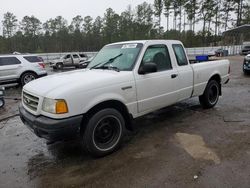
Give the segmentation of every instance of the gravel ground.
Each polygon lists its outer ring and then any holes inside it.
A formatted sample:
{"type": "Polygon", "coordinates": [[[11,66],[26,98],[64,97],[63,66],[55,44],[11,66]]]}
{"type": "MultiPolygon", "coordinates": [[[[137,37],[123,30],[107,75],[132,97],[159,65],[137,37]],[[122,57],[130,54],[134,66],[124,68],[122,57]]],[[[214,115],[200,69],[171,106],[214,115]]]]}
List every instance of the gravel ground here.
{"type": "Polygon", "coordinates": [[[104,158],[94,159],[85,154],[79,145],[79,141],[60,142],[47,146],[45,140],[36,137],[23,125],[18,115],[17,107],[20,101],[20,88],[15,88],[7,90],[6,108],[0,110],[0,187],[118,187],[214,187],[244,187],[248,188],[250,184],[250,95],[250,76],[243,75],[242,70],[243,57],[235,56],[229,58],[231,62],[231,80],[223,89],[223,95],[215,108],[207,110],[201,108],[197,98],[184,101],[178,104],[158,111],[138,119],[135,122],[136,131],[128,133],[120,150],[104,158]]]}

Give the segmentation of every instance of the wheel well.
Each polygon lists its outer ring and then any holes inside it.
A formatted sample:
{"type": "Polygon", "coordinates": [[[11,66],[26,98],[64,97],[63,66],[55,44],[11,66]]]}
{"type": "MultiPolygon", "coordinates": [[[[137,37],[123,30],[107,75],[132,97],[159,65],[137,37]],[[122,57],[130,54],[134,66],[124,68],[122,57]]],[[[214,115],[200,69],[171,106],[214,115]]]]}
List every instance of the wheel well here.
{"type": "Polygon", "coordinates": [[[216,74],[212,76],[209,81],[214,80],[218,82],[220,85],[221,83],[221,79],[220,75],[216,74]]]}
{"type": "MultiPolygon", "coordinates": [[[[221,87],[221,78],[219,74],[216,74],[212,76],[209,80],[209,81],[214,80],[218,82],[219,86],[219,94],[221,95],[222,94],[221,87]]],[[[208,83],[209,83],[209,82],[208,81],[208,83]]]]}
{"type": "Polygon", "coordinates": [[[110,100],[108,101],[107,101],[100,103],[93,107],[85,114],[84,115],[82,123],[81,132],[82,133],[84,132],[86,123],[88,122],[89,118],[99,111],[106,108],[113,108],[119,111],[123,116],[125,121],[125,125],[128,130],[132,130],[132,117],[129,113],[127,108],[122,102],[115,100],[110,100]]]}

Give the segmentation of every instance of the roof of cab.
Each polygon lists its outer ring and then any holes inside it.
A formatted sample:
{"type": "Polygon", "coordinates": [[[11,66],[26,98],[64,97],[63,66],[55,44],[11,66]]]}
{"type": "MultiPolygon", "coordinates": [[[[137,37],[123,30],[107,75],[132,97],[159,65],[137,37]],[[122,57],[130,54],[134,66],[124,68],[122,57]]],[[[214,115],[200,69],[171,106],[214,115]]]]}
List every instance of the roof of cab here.
{"type": "Polygon", "coordinates": [[[153,42],[157,43],[157,42],[161,43],[165,42],[166,44],[166,42],[172,44],[177,44],[181,43],[180,41],[176,40],[164,40],[160,39],[158,40],[139,40],[125,41],[119,42],[108,44],[107,43],[107,47],[108,45],[123,44],[136,43],[140,43],[145,44],[149,42],[152,43],[150,42],[154,43],[153,42]]]}

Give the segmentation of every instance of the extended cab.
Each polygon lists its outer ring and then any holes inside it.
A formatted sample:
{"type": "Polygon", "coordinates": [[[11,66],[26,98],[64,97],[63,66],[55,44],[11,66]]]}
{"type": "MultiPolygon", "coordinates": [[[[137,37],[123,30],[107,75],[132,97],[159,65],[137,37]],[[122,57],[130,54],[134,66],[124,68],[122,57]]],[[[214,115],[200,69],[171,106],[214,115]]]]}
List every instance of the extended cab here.
{"type": "Polygon", "coordinates": [[[72,54],[67,54],[60,58],[61,59],[55,60],[50,62],[50,66],[54,69],[63,69],[63,67],[73,67],[78,68],[80,67],[80,63],[81,63],[87,60],[89,58],[84,54],[80,54],[74,53],[72,54]]]}
{"type": "Polygon", "coordinates": [[[204,108],[211,108],[215,106],[221,94],[221,85],[229,81],[230,64],[228,60],[217,60],[190,64],[184,48],[180,41],[168,40],[150,40],[146,41],[132,41],[116,43],[107,45],[99,52],[86,69],[53,75],[30,83],[23,88],[22,97],[22,102],[19,109],[21,118],[25,125],[26,125],[40,137],[52,140],[64,139],[69,135],[80,135],[86,150],[91,154],[95,156],[101,156],[109,154],[119,147],[125,129],[132,129],[131,120],[170,105],[189,98],[198,96],[201,104],[204,108]]]}

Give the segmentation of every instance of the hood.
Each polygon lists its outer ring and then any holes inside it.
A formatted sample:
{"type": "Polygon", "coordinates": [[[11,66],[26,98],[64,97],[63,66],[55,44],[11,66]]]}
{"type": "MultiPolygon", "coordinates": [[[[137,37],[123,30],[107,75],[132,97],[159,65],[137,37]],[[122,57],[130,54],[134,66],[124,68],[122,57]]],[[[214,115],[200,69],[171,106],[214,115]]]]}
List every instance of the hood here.
{"type": "Polygon", "coordinates": [[[85,92],[96,89],[109,86],[110,85],[118,84],[124,82],[129,82],[133,80],[133,71],[124,71],[118,72],[110,70],[95,70],[83,69],[85,70],[80,70],[62,73],[44,77],[33,81],[25,85],[23,89],[29,92],[42,97],[59,98],[66,94],[73,91],[76,92],[85,92]]]}

